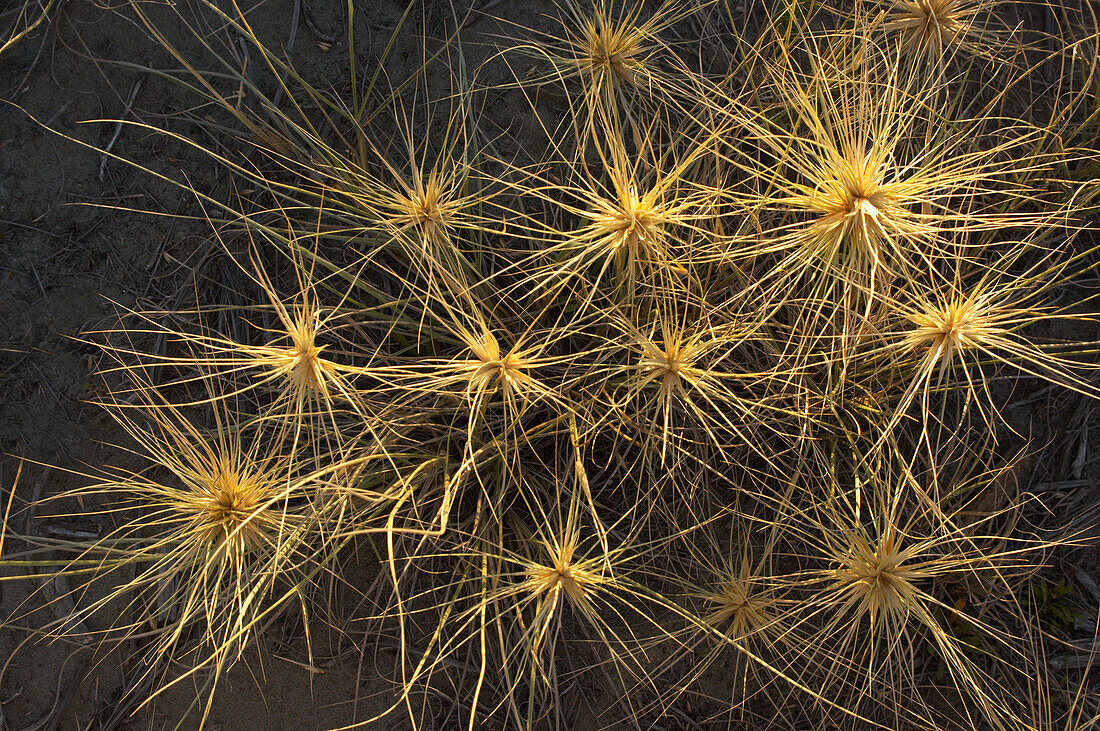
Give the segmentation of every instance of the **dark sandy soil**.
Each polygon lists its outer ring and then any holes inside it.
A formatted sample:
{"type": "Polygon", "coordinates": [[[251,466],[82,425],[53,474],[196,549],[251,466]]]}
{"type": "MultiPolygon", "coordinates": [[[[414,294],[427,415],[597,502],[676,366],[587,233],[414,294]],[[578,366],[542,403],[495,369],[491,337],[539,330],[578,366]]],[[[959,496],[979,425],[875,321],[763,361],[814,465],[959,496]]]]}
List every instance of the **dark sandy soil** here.
{"type": "MultiPolygon", "coordinates": [[[[189,135],[199,128],[186,120],[196,101],[167,81],[123,64],[175,70],[176,65],[120,0],[62,1],[41,28],[0,57],[0,454],[0,486],[6,505],[20,459],[26,459],[11,510],[20,532],[29,501],[71,487],[78,478],[65,471],[125,462],[127,456],[110,446],[124,437],[90,400],[96,395],[96,348],[79,340],[81,333],[113,326],[119,307],[148,309],[193,305],[195,298],[218,297],[221,267],[195,195],[95,151],[109,146],[114,154],[219,199],[232,193],[227,182],[207,157],[154,131],[97,120],[124,118],[189,135]]],[[[116,701],[132,672],[122,651],[100,653],[92,646],[38,641],[31,631],[66,612],[63,602],[25,613],[65,590],[48,582],[0,582],[0,617],[21,616],[0,635],[2,729],[172,728],[195,698],[195,687],[183,684],[135,714],[116,701]]],[[[392,688],[375,670],[393,659],[384,653],[361,658],[354,640],[314,637],[314,667],[310,667],[301,634],[290,621],[286,632],[275,631],[220,685],[209,729],[322,729],[351,724],[392,700],[392,688]]],[[[1100,410],[1073,396],[1049,394],[1020,407],[1016,418],[1052,445],[1035,457],[1033,481],[1066,483],[1067,505],[1095,505],[1100,441],[1100,410]]],[[[300,20],[292,56],[297,67],[314,79],[343,72],[343,0],[313,0],[308,22],[300,20]],[[336,37],[331,51],[323,50],[327,33],[336,37]]],[[[367,0],[357,3],[360,33],[373,53],[383,46],[405,6],[396,0],[367,0]]],[[[1072,598],[1083,607],[1081,625],[1093,622],[1098,600],[1078,578],[1078,569],[1093,570],[1096,550],[1089,548],[1061,557],[1052,572],[1074,584],[1072,598]]],[[[416,63],[425,31],[438,34],[443,4],[430,3],[409,26],[390,73],[401,75],[400,62],[416,63]]],[[[276,48],[289,35],[293,0],[267,0],[252,16],[276,48]]],[[[507,23],[481,18],[467,32],[471,64],[490,57],[492,35],[509,33],[507,23]]],[[[536,26],[547,2],[505,0],[492,11],[513,22],[536,26]]],[[[193,38],[152,4],[149,11],[177,30],[180,45],[201,56],[193,38]]],[[[494,103],[490,124],[506,130],[516,108],[494,103]]],[[[100,532],[94,521],[58,521],[57,529],[100,532]]],[[[376,727],[405,728],[400,713],[376,727]]],[[[15,0],[0,0],[1,13],[15,0]]]]}

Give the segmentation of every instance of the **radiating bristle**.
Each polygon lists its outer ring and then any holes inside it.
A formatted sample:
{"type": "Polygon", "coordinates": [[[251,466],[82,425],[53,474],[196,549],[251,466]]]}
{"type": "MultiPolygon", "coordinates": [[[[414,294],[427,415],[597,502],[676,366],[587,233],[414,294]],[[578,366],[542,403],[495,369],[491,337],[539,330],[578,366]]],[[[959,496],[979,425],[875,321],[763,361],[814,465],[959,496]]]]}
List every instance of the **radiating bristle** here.
{"type": "Polygon", "coordinates": [[[956,353],[975,346],[983,339],[1003,331],[996,327],[996,320],[988,314],[983,313],[981,303],[965,298],[957,298],[948,304],[941,306],[932,306],[927,311],[911,314],[909,318],[915,327],[907,336],[907,344],[914,348],[926,346],[935,350],[937,360],[951,361],[956,353]]]}
{"type": "Polygon", "coordinates": [[[968,0],[895,0],[895,5],[887,23],[887,29],[900,31],[905,37],[905,44],[911,50],[922,50],[926,49],[930,52],[942,52],[965,28],[964,22],[968,14],[968,0]]]}
{"type": "Polygon", "coordinates": [[[556,602],[560,593],[568,600],[579,606],[585,606],[590,600],[590,593],[593,587],[599,585],[603,579],[597,570],[599,563],[591,559],[578,561],[574,561],[575,546],[570,539],[559,546],[555,546],[548,565],[534,565],[528,569],[527,588],[534,596],[544,596],[549,602],[556,602]]]}
{"type": "Polygon", "coordinates": [[[646,52],[644,32],[628,23],[616,23],[601,9],[597,9],[595,16],[585,22],[582,31],[584,53],[578,59],[578,64],[590,74],[598,79],[595,83],[611,84],[612,76],[629,84],[635,84],[635,71],[643,62],[640,57],[646,52]]]}
{"type": "Polygon", "coordinates": [[[319,318],[319,313],[310,313],[300,308],[293,320],[288,332],[290,345],[282,349],[274,348],[258,351],[262,359],[268,361],[268,366],[275,375],[286,378],[289,386],[294,392],[306,394],[310,393],[327,394],[329,390],[327,384],[336,373],[336,365],[319,356],[325,346],[316,346],[316,337],[319,318]]]}
{"type": "Polygon", "coordinates": [[[812,192],[791,199],[791,205],[820,215],[809,225],[820,239],[820,246],[829,251],[855,251],[854,256],[886,265],[892,254],[887,247],[890,237],[918,237],[929,229],[904,204],[913,205],[911,197],[907,202],[905,181],[886,179],[899,173],[874,156],[882,150],[869,153],[857,148],[832,161],[832,165],[822,171],[823,175],[812,192]]]}
{"type": "Polygon", "coordinates": [[[605,201],[596,202],[603,205],[592,212],[592,225],[598,236],[604,239],[608,253],[618,258],[624,257],[639,261],[650,260],[659,248],[664,226],[669,220],[661,205],[640,199],[633,181],[619,186],[621,197],[616,207],[605,201]]]}
{"type": "Polygon", "coordinates": [[[708,603],[715,606],[706,617],[707,622],[734,639],[743,638],[768,626],[773,620],[771,609],[775,601],[768,590],[758,586],[752,576],[743,574],[725,580],[718,592],[706,598],[708,603]]]}

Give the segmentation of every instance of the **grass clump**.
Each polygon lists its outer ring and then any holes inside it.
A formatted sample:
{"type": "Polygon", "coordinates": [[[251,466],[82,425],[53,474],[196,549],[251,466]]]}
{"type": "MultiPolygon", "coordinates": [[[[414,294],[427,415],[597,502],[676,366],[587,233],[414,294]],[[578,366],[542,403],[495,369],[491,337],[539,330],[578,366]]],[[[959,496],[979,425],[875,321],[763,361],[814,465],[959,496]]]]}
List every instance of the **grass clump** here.
{"type": "MultiPolygon", "coordinates": [[[[1009,474],[1008,445],[1029,431],[1007,412],[1037,381],[1079,399],[1094,399],[1092,333],[1095,252],[1090,188],[1066,172],[1096,155],[1026,116],[981,64],[944,63],[955,52],[985,54],[984,18],[998,3],[922,1],[892,3],[881,16],[815,13],[799,4],[745,26],[735,44],[741,60],[693,65],[716,3],[562,5],[563,29],[501,51],[491,63],[540,61],[509,83],[481,86],[458,28],[408,76],[382,90],[397,32],[365,84],[348,13],[350,67],[344,88],[311,83],[261,42],[244,15],[207,6],[262,59],[268,88],[237,69],[229,86],[251,89],[251,105],[219,89],[225,79],[187,62],[178,82],[222,112],[264,164],[227,152],[210,153],[252,196],[250,206],[195,192],[255,297],[226,323],[221,309],[135,312],[105,335],[111,412],[166,479],[130,472],[76,494],[131,497],[139,518],[108,510],[123,526],[54,568],[63,574],[123,577],[104,601],[79,602],[88,618],[122,600],[140,618],[110,623],[116,641],[168,616],[147,656],[160,667],[217,668],[204,688],[208,711],[224,671],[289,604],[338,626],[366,626],[375,644],[395,651],[393,697],[365,725],[402,712],[414,727],[588,728],[623,721],[644,729],[677,717],[735,727],[763,718],[774,727],[1036,729],[1052,692],[1041,648],[1055,633],[1028,605],[1026,583],[1081,543],[1080,527],[1042,505],[1043,490],[1009,474]],[[528,138],[511,138],[484,100],[491,93],[530,103],[528,138]],[[351,555],[370,558],[372,572],[349,607],[333,599],[351,555]],[[549,112],[532,88],[564,87],[565,105],[549,112]],[[173,586],[153,611],[132,597],[173,586]],[[436,716],[427,697],[452,698],[436,716]]],[[[1082,689],[1067,712],[1076,720],[1096,695],[1082,689]]],[[[146,16],[153,35],[185,59],[146,16]]]]}

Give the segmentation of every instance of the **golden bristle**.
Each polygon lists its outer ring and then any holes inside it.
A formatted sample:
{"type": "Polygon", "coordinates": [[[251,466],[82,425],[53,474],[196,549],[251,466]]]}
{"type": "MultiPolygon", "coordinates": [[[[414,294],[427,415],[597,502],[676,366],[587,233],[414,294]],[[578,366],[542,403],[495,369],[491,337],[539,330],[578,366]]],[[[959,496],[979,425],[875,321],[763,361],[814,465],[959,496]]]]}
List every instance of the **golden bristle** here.
{"type": "Polygon", "coordinates": [[[950,360],[955,352],[964,350],[974,345],[989,328],[988,318],[983,317],[980,304],[973,300],[965,298],[956,298],[946,305],[929,307],[923,312],[911,314],[908,319],[916,326],[907,336],[909,347],[928,346],[934,348],[944,360],[950,360]]]}
{"type": "Polygon", "coordinates": [[[659,384],[662,396],[669,398],[676,394],[686,397],[689,389],[711,394],[717,383],[715,374],[701,362],[728,342],[724,332],[709,327],[698,330],[687,329],[672,322],[665,321],[659,324],[659,332],[648,335],[635,331],[633,335],[641,353],[637,365],[641,378],[635,385],[635,390],[639,390],[654,382],[659,384]]]}
{"type": "Polygon", "coordinates": [[[496,337],[489,331],[485,329],[476,340],[471,336],[468,348],[474,357],[467,362],[465,368],[469,373],[469,381],[473,390],[492,392],[501,391],[508,397],[522,392],[531,379],[527,372],[529,365],[520,353],[515,349],[507,353],[503,352],[496,337]]]}
{"type": "Polygon", "coordinates": [[[548,565],[537,565],[530,568],[525,585],[532,595],[539,596],[546,595],[550,601],[556,601],[560,593],[564,593],[571,602],[579,605],[587,601],[591,587],[601,582],[601,576],[592,570],[592,562],[574,562],[575,545],[571,541],[567,541],[556,547],[548,565]]]}
{"type": "Polygon", "coordinates": [[[316,344],[316,337],[320,329],[321,315],[318,311],[299,306],[294,312],[280,312],[283,328],[279,328],[276,341],[271,344],[256,346],[248,345],[236,347],[243,358],[269,377],[282,382],[282,388],[292,404],[299,406],[306,398],[317,397],[328,407],[334,390],[344,393],[348,390],[341,386],[341,367],[321,356],[326,346],[316,344]]]}
{"type": "Polygon", "coordinates": [[[642,428],[646,458],[655,457],[664,465],[672,452],[674,466],[679,460],[679,443],[683,438],[694,445],[701,437],[721,451],[724,447],[724,433],[733,432],[743,439],[748,438],[741,425],[754,421],[749,414],[754,407],[730,387],[739,377],[719,366],[749,333],[726,326],[714,326],[698,320],[687,326],[685,313],[664,313],[643,332],[630,322],[622,324],[636,348],[637,360],[624,365],[625,373],[619,404],[630,412],[629,422],[642,428]]]}
{"type": "Polygon", "coordinates": [[[667,217],[662,207],[648,196],[640,197],[633,182],[625,182],[618,187],[620,193],[618,201],[600,201],[599,207],[591,214],[592,226],[596,235],[604,241],[608,253],[615,256],[626,256],[635,261],[645,261],[653,258],[654,252],[658,250],[667,217]]]}
{"type": "Polygon", "coordinates": [[[834,251],[845,248],[876,261],[882,259],[881,241],[895,235],[910,236],[919,234],[922,228],[902,203],[901,184],[887,181],[888,167],[880,156],[853,148],[839,150],[840,154],[821,173],[821,178],[814,189],[791,200],[791,205],[821,215],[809,225],[827,248],[834,251]]]}
{"type": "Polygon", "coordinates": [[[433,173],[422,180],[418,178],[415,186],[406,192],[397,196],[397,208],[403,212],[408,223],[421,226],[426,230],[433,230],[445,227],[452,215],[447,204],[447,197],[438,175],[433,173]]]}
{"type": "Polygon", "coordinates": [[[332,364],[319,356],[325,346],[315,345],[317,313],[310,314],[301,309],[297,314],[289,334],[292,344],[286,351],[288,361],[285,373],[295,388],[303,391],[322,392],[326,390],[325,383],[332,372],[332,364]]]}
{"type": "Polygon", "coordinates": [[[542,526],[537,529],[532,546],[537,556],[518,559],[523,578],[513,589],[523,603],[534,601],[541,607],[550,607],[548,612],[540,612],[545,628],[557,613],[555,608],[563,594],[581,614],[593,620],[599,620],[592,602],[596,588],[613,582],[610,572],[612,563],[606,549],[586,551],[582,548],[583,540],[579,521],[580,503],[576,493],[571,496],[566,516],[558,515],[556,520],[547,515],[542,516],[542,526]]]}
{"type": "Polygon", "coordinates": [[[640,64],[640,58],[644,50],[641,32],[629,24],[613,25],[609,17],[602,13],[597,13],[593,18],[588,20],[583,28],[584,54],[580,61],[590,74],[612,81],[616,78],[631,84],[635,83],[634,71],[640,64]]]}
{"type": "Polygon", "coordinates": [[[641,343],[643,352],[638,365],[649,380],[659,380],[663,391],[673,392],[681,386],[681,373],[692,368],[696,359],[704,348],[703,343],[696,339],[686,337],[664,328],[661,341],[645,341],[641,343]]]}

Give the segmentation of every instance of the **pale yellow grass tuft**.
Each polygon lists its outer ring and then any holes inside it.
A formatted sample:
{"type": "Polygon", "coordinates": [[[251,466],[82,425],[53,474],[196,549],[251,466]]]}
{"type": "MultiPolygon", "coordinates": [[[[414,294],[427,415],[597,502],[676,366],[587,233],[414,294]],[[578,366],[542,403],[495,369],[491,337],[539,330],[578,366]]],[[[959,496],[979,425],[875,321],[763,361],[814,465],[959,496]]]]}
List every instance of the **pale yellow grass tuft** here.
{"type": "Polygon", "coordinates": [[[773,609],[777,601],[771,590],[764,587],[760,578],[752,569],[747,554],[743,557],[739,571],[726,579],[716,593],[706,597],[706,601],[715,607],[704,618],[707,624],[720,629],[729,637],[736,640],[758,632],[772,624],[775,620],[773,609]]]}
{"type": "Polygon", "coordinates": [[[937,65],[948,59],[955,50],[962,50],[977,55],[988,54],[994,47],[996,34],[984,26],[989,23],[981,18],[996,3],[989,0],[894,0],[892,8],[885,18],[883,28],[888,33],[895,34],[899,38],[902,50],[907,57],[918,62],[937,65]]]}

